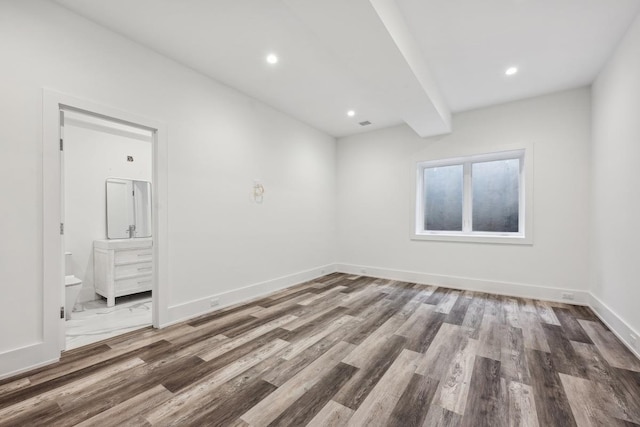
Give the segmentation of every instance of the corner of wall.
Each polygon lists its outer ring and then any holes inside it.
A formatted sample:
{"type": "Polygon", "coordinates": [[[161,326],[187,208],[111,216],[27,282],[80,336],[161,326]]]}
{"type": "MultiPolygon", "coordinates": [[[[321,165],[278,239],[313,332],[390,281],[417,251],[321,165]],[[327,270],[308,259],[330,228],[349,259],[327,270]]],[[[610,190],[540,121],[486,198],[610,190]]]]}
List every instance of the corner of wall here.
{"type": "Polygon", "coordinates": [[[316,279],[316,278],[336,272],[336,264],[329,264],[311,269],[257,283],[237,289],[221,293],[210,295],[206,297],[170,306],[168,310],[169,316],[168,322],[160,325],[161,328],[166,327],[197,316],[220,310],[235,304],[244,303],[257,299],[273,292],[316,279]],[[218,302],[212,307],[212,300],[216,300],[218,302]]]}
{"type": "Polygon", "coordinates": [[[640,359],[640,318],[634,304],[628,304],[640,297],[640,292],[636,286],[638,274],[636,248],[640,233],[629,225],[636,220],[634,214],[640,206],[640,199],[633,196],[637,191],[637,184],[640,174],[636,166],[639,151],[637,141],[640,136],[640,126],[636,116],[640,105],[640,65],[637,54],[640,44],[640,15],[637,15],[591,85],[592,108],[591,113],[590,179],[589,274],[590,306],[607,327],[640,359]],[[635,348],[631,335],[636,337],[635,348]]]}
{"type": "Polygon", "coordinates": [[[590,306],[595,313],[600,319],[634,355],[640,359],[640,334],[635,330],[606,304],[592,293],[590,295],[590,306]],[[633,334],[636,338],[636,347],[634,347],[631,338],[633,334]]]}

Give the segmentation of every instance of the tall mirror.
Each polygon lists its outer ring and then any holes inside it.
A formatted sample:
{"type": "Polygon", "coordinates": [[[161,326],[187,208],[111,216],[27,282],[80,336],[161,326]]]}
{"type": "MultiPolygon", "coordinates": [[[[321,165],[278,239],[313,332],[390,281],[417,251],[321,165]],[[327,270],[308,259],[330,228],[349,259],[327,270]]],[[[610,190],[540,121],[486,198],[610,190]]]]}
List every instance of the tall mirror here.
{"type": "Polygon", "coordinates": [[[106,183],[106,195],[107,239],[122,239],[146,237],[151,237],[152,233],[151,202],[151,182],[114,178],[107,178],[106,183]]]}

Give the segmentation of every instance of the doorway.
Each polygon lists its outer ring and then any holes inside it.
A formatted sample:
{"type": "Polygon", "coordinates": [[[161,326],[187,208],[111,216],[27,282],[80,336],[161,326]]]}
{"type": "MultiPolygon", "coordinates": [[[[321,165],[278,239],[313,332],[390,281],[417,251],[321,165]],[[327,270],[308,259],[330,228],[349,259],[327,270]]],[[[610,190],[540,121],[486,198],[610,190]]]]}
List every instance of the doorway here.
{"type": "Polygon", "coordinates": [[[60,111],[62,207],[64,266],[64,297],[65,331],[64,350],[69,350],[129,332],[152,324],[153,215],[151,210],[153,197],[153,176],[152,151],[155,131],[136,124],[125,123],[86,112],[62,107],[60,111]]]}
{"type": "MultiPolygon", "coordinates": [[[[60,358],[60,352],[66,349],[65,277],[64,202],[64,117],[67,112],[73,112],[114,123],[151,131],[152,195],[150,204],[152,247],[144,249],[146,253],[151,253],[152,259],[151,267],[152,325],[157,328],[169,325],[168,288],[168,247],[167,243],[168,227],[167,202],[168,192],[168,149],[166,125],[143,115],[129,112],[47,89],[43,89],[43,166],[42,181],[43,203],[43,278],[41,327],[42,339],[25,349],[24,357],[39,361],[52,361],[60,358]]],[[[106,182],[103,189],[106,199],[106,182]]]]}

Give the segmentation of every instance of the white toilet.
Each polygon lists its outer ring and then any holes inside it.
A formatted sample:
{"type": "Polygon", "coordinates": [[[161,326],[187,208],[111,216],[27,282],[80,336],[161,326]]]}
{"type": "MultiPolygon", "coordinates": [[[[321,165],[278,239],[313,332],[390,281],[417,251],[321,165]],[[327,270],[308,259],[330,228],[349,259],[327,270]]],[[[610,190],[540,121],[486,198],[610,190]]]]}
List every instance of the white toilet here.
{"type": "Polygon", "coordinates": [[[65,252],[65,305],[66,319],[69,320],[74,307],[82,287],[82,281],[75,276],[73,274],[71,266],[71,252],[65,252]]]}

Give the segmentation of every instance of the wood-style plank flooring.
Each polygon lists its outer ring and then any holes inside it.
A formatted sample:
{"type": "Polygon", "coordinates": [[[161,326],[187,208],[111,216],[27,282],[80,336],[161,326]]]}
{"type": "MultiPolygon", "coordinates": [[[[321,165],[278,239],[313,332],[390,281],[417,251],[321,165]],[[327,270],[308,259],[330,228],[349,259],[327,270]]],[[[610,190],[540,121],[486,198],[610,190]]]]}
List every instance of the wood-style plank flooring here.
{"type": "Polygon", "coordinates": [[[588,308],[364,277],[333,274],[243,305],[236,306],[161,330],[148,328],[65,353],[59,363],[0,381],[0,426],[71,425],[94,426],[192,425],[197,426],[565,426],[640,426],[640,361],[630,353],[588,308]]]}

